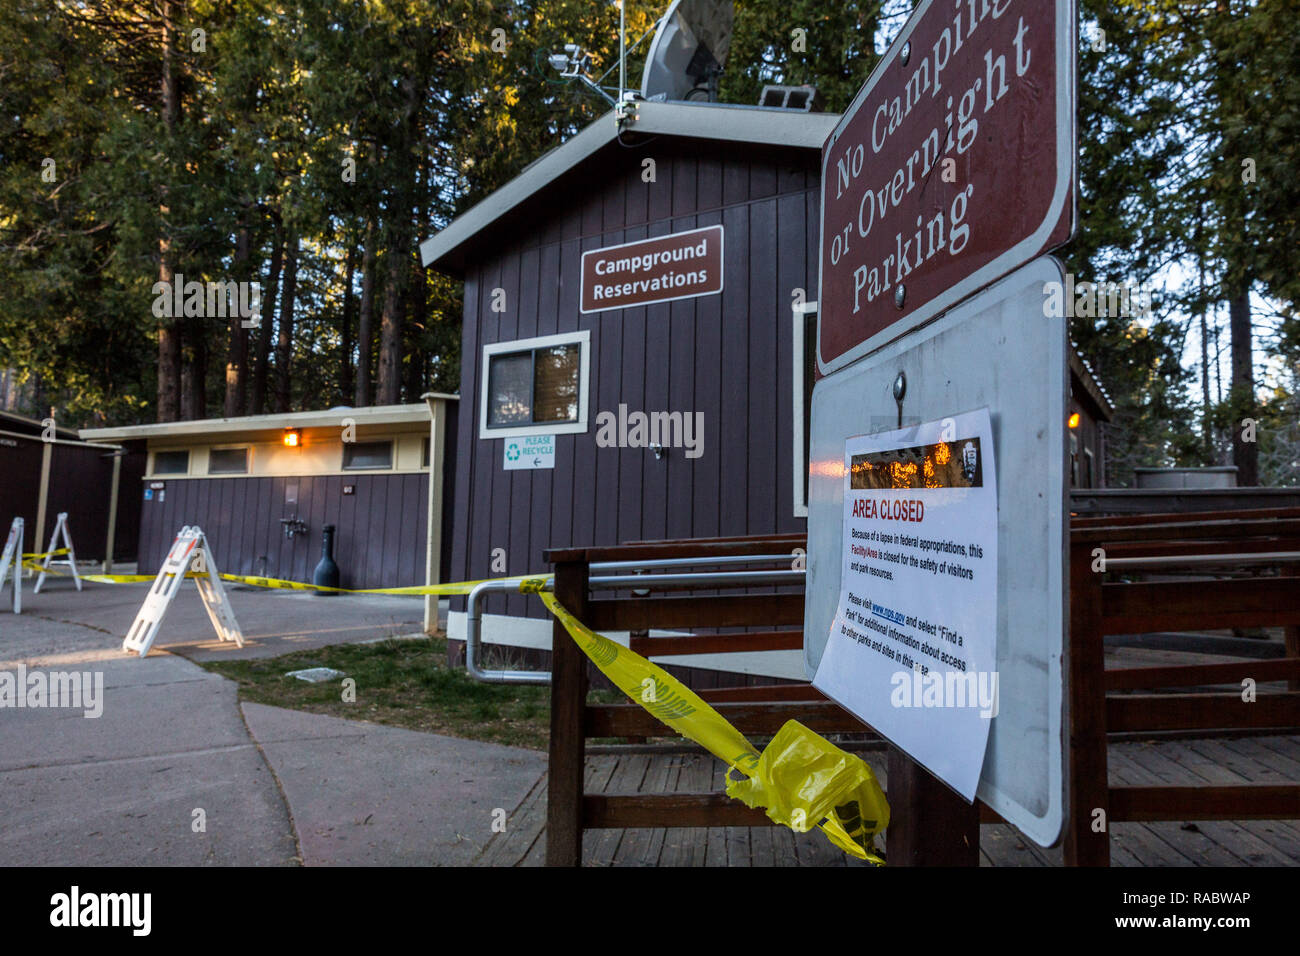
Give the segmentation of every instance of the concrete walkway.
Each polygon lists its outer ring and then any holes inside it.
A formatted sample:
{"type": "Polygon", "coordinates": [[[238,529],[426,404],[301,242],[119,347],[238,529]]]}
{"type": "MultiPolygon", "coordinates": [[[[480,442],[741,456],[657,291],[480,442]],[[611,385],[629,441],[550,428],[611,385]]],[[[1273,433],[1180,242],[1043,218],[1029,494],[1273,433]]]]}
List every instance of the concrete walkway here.
{"type": "Polygon", "coordinates": [[[0,609],[0,675],[38,670],[88,673],[87,685],[102,679],[102,716],[83,717],[84,708],[0,708],[0,865],[465,865],[492,836],[493,810],[513,811],[545,771],[545,755],[536,752],[251,704],[239,706],[235,684],[200,668],[193,660],[272,656],[304,648],[420,632],[421,601],[377,596],[316,597],[310,594],[234,589],[230,599],[247,640],[243,650],[217,641],[194,588],[184,588],[168,614],[154,649],[146,659],[121,653],[120,643],[144,596],[144,586],[87,585],[81,594],[60,580],[36,596],[27,589],[21,617],[0,609]]]}

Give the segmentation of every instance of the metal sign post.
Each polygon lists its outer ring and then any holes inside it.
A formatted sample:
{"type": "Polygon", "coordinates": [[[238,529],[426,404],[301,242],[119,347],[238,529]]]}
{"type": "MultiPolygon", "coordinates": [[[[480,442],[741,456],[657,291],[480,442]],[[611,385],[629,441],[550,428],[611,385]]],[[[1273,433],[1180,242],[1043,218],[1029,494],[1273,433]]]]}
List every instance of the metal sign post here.
{"type": "Polygon", "coordinates": [[[1042,846],[1058,841],[1067,815],[1063,742],[1067,726],[1063,668],[1066,620],[1066,321],[1044,310],[1044,293],[1063,280],[1059,263],[1043,255],[1068,239],[1074,230],[1076,190],[1075,0],[944,3],[921,0],[823,147],[817,362],[821,375],[811,403],[808,566],[804,636],[806,670],[844,706],[890,737],[891,864],[978,864],[979,815],[969,791],[1042,846]],[[957,753],[960,701],[905,694],[879,659],[901,663],[901,678],[966,677],[961,622],[976,622],[985,655],[992,633],[996,695],[977,781],[972,781],[971,752],[957,753]],[[985,459],[996,469],[996,512],[922,473],[962,451],[943,425],[985,408],[990,425],[985,459]],[[953,572],[952,554],[978,555],[982,546],[968,530],[974,520],[996,523],[996,564],[957,560],[956,571],[997,578],[992,610],[980,588],[923,588],[918,575],[953,572]],[[898,483],[880,487],[916,489],[906,495],[856,495],[845,506],[850,470],[883,454],[897,459],[898,483]],[[907,524],[886,528],[871,511],[905,498],[907,524]],[[836,643],[825,673],[816,675],[833,635],[836,643]]]}
{"type": "Polygon", "coordinates": [[[198,526],[185,526],[178,534],[162,565],[145,601],[123,642],[123,650],[146,656],[156,636],[164,615],[189,572],[195,572],[198,591],[219,639],[223,641],[234,641],[239,648],[243,646],[242,634],[223,587],[204,534],[198,526]]]}
{"type": "Polygon", "coordinates": [[[13,614],[20,614],[22,609],[21,594],[21,581],[24,532],[24,519],[16,516],[12,521],[3,553],[0,557],[0,594],[2,594],[6,577],[12,575],[13,596],[12,601],[13,614]]]}
{"type": "Polygon", "coordinates": [[[55,527],[41,565],[42,569],[33,588],[33,594],[39,594],[47,575],[47,571],[51,566],[58,565],[68,566],[78,592],[82,590],[82,583],[76,567],[75,552],[68,529],[68,513],[62,512],[57,515],[55,527]],[[59,559],[54,557],[54,553],[59,550],[59,541],[62,540],[62,546],[66,551],[66,557],[59,559]]]}
{"type": "MultiPolygon", "coordinates": [[[[1066,441],[1067,347],[1065,319],[1043,316],[1043,286],[1061,280],[1060,264],[1046,257],[1024,267],[916,333],[819,382],[813,392],[804,666],[810,677],[817,671],[834,624],[841,592],[843,556],[855,546],[844,531],[845,449],[850,438],[896,430],[901,413],[903,427],[953,418],[966,409],[989,408],[997,473],[997,539],[996,640],[997,710],[992,717],[976,796],[1044,847],[1060,837],[1064,813],[1063,746],[1065,700],[1062,665],[1066,619],[1066,441]],[[895,399],[894,384],[901,374],[907,385],[901,402],[895,399]]],[[[860,686],[853,698],[836,699],[877,729],[872,717],[886,711],[879,724],[908,720],[928,729],[933,740],[948,741],[943,722],[965,714],[948,706],[928,707],[911,699],[906,710],[894,710],[896,688],[886,680],[878,686],[860,686]]],[[[855,559],[896,578],[872,577],[871,602],[959,630],[954,620],[973,609],[946,605],[936,596],[928,602],[905,599],[897,587],[898,565],[869,556],[855,559]]],[[[893,522],[901,533],[964,546],[969,542],[937,512],[931,519],[929,492],[923,488],[908,495],[925,502],[925,522],[893,522]]],[[[887,622],[905,641],[942,646],[943,640],[903,621],[887,622]]],[[[928,552],[942,562],[951,556],[915,547],[867,545],[924,560],[928,552]]],[[[945,667],[922,652],[908,652],[946,678],[945,667]]],[[[909,650],[890,636],[883,643],[909,650]]]]}

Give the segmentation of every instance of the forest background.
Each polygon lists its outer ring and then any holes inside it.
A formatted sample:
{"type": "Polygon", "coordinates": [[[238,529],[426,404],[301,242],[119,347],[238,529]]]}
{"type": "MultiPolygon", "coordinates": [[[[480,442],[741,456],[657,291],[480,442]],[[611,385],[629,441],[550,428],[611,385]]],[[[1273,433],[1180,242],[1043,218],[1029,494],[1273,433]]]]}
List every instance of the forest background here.
{"type": "MultiPolygon", "coordinates": [[[[0,6],[0,408],[79,427],[418,401],[424,391],[457,392],[460,360],[460,284],[420,266],[417,244],[609,108],[603,100],[558,76],[545,57],[574,42],[590,53],[596,76],[617,65],[619,8],[613,0],[292,0],[9,0],[0,6]],[[154,283],[184,280],[258,282],[262,323],[155,314],[154,283]]],[[[1079,0],[1079,234],[1059,254],[1078,281],[1117,282],[1154,290],[1149,316],[1074,316],[1070,332],[1117,409],[1106,432],[1108,484],[1129,486],[1135,466],[1237,464],[1240,485],[1300,483],[1300,12],[1297,0],[1079,0]]],[[[813,84],[831,112],[845,109],[909,14],[903,0],[738,0],[732,47],[719,92],[722,102],[756,104],[764,83],[813,84]]],[[[626,0],[629,43],[651,28],[668,1],[626,0]]],[[[648,39],[629,58],[628,77],[638,80],[648,39]]]]}

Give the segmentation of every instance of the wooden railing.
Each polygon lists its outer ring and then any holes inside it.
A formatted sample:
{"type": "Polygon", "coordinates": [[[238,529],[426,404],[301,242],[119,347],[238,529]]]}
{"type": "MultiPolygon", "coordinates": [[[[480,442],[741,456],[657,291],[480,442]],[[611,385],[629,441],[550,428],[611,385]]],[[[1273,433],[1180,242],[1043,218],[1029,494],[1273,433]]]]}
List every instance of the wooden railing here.
{"type": "Polygon", "coordinates": [[[1069,772],[1072,814],[1065,834],[1064,855],[1067,865],[1109,865],[1109,828],[1113,822],[1136,821],[1300,818],[1300,784],[1216,786],[1109,786],[1107,772],[1108,734],[1289,730],[1300,726],[1300,639],[1300,584],[1293,575],[1300,561],[1281,557],[1271,562],[1283,572],[1274,576],[1259,575],[1260,566],[1246,563],[1262,555],[1300,552],[1300,508],[1172,515],[1076,518],[1071,533],[1069,670],[1070,677],[1069,772]],[[1286,656],[1281,659],[1104,670],[1102,648],[1105,635],[1266,626],[1284,627],[1286,656]],[[1106,580],[1114,576],[1095,572],[1099,556],[1125,572],[1123,558],[1169,558],[1141,569],[1149,580],[1106,580]],[[1247,679],[1257,684],[1288,680],[1287,691],[1256,691],[1252,702],[1242,690],[1247,679]],[[1220,685],[1232,685],[1230,692],[1112,693],[1220,685]],[[1235,576],[1208,577],[1206,565],[1185,563],[1209,555],[1227,555],[1216,567],[1235,576]],[[1149,579],[1181,574],[1185,580],[1149,579]]]}
{"type": "MultiPolygon", "coordinates": [[[[784,553],[804,544],[802,536],[636,543],[612,548],[571,549],[546,553],[554,566],[556,598],[596,631],[648,631],[652,629],[690,629],[690,634],[631,638],[632,649],[645,656],[712,654],[802,647],[803,593],[762,593],[593,599],[588,592],[589,565],[594,562],[784,553]],[[715,633],[721,628],[752,628],[746,633],[715,633]]],[[[584,829],[637,827],[772,826],[767,816],[717,792],[681,793],[585,793],[583,787],[585,747],[588,738],[664,736],[665,726],[636,704],[587,704],[588,661],[557,621],[554,632],[547,844],[547,865],[579,866],[584,829]]],[[[820,733],[869,732],[860,722],[805,683],[784,686],[715,688],[697,691],[743,734],[772,735],[789,719],[799,720],[820,733]]]]}
{"type": "MultiPolygon", "coordinates": [[[[1300,582],[1289,576],[1300,562],[1276,560],[1283,576],[1261,576],[1257,566],[1222,562],[1239,576],[1210,579],[1199,565],[1194,580],[1114,580],[1094,571],[1094,549],[1103,548],[1107,559],[1231,555],[1247,561],[1264,553],[1300,551],[1300,508],[1075,519],[1071,527],[1070,626],[1068,653],[1070,818],[1063,851],[1067,865],[1107,865],[1109,822],[1134,820],[1300,818],[1300,786],[1109,787],[1106,754],[1108,733],[1280,729],[1300,727],[1300,695],[1294,682],[1286,692],[1259,692],[1255,703],[1243,702],[1240,682],[1300,681],[1300,582]],[[1104,635],[1272,625],[1286,628],[1285,659],[1104,670],[1104,635]],[[1231,693],[1133,694],[1129,691],[1234,684],[1231,693]],[[1106,829],[1096,831],[1097,809],[1102,812],[1106,829]]],[[[632,636],[631,647],[645,657],[802,648],[803,594],[766,593],[595,599],[588,590],[589,567],[592,562],[776,553],[805,545],[802,536],[780,536],[634,543],[617,547],[555,550],[545,556],[554,564],[556,597],[595,631],[690,630],[681,636],[632,636]],[[718,633],[732,628],[749,628],[746,633],[718,633]]],[[[636,704],[588,705],[588,661],[557,621],[554,631],[547,846],[547,865],[579,865],[584,829],[643,827],[769,826],[767,815],[731,800],[722,793],[584,793],[585,742],[592,737],[662,737],[665,728],[636,704]]],[[[888,793],[896,811],[888,835],[889,860],[894,865],[978,865],[979,824],[1001,819],[982,803],[971,807],[896,748],[888,748],[888,793]]],[[[771,735],[792,718],[821,733],[871,733],[869,729],[805,682],[766,687],[740,686],[698,691],[744,734],[771,735]]]]}

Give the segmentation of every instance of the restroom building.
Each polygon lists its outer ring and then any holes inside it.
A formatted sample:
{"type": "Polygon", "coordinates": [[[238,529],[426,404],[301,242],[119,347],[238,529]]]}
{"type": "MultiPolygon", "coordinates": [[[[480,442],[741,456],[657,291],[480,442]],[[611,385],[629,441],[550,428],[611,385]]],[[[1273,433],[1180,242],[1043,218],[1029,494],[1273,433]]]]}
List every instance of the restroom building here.
{"type": "Polygon", "coordinates": [[[429,393],[420,404],[348,408],[82,430],[88,441],[124,443],[138,447],[146,465],[134,487],[122,491],[139,502],[139,569],[146,574],[158,570],[177,532],[186,524],[202,527],[221,572],[309,582],[320,558],[323,526],[335,526],[334,557],[340,568],[342,587],[352,589],[410,586],[446,581],[450,559],[449,518],[455,477],[450,467],[457,429],[456,396],[429,393]]]}

